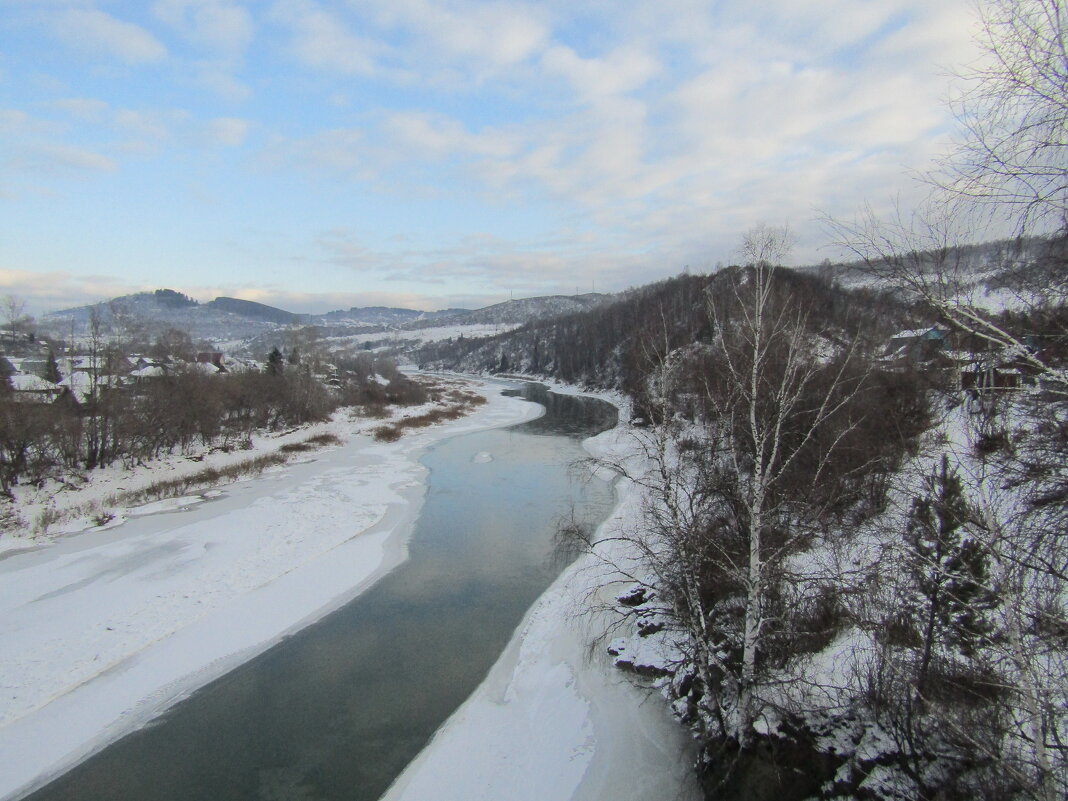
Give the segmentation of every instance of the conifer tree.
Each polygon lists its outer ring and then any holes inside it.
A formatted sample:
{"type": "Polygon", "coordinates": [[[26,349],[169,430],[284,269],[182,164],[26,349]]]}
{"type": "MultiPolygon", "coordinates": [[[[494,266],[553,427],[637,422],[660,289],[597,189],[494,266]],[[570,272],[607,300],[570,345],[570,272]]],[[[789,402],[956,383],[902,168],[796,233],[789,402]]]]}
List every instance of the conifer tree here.
{"type": "Polygon", "coordinates": [[[954,646],[963,656],[970,657],[991,628],[986,614],[997,602],[989,585],[987,559],[980,543],[968,535],[967,527],[974,517],[963,491],[961,480],[944,455],[941,464],[926,480],[927,490],[925,495],[914,500],[906,531],[910,577],[916,593],[912,605],[921,625],[920,638],[921,655],[917,673],[917,692],[922,697],[929,675],[935,648],[940,644],[954,646]]]}
{"type": "Polygon", "coordinates": [[[59,383],[63,377],[59,369],[57,361],[53,350],[50,348],[48,352],[48,357],[43,378],[53,383],[59,383]]]}
{"type": "Polygon", "coordinates": [[[278,376],[282,374],[284,370],[284,360],[281,351],[275,346],[268,355],[267,366],[266,370],[269,375],[278,376]]]}

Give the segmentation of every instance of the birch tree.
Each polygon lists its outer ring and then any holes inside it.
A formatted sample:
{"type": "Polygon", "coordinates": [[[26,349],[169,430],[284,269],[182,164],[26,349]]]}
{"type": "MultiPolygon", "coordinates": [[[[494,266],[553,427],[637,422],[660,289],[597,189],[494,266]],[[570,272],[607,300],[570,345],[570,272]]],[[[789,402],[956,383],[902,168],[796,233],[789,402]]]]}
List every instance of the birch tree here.
{"type": "Polygon", "coordinates": [[[962,132],[938,179],[941,186],[968,204],[980,204],[995,215],[1011,215],[1019,234],[1043,228],[1064,229],[1068,219],[1068,2],[1062,0],[988,0],[978,5],[980,21],[977,42],[983,56],[960,75],[964,87],[952,101],[962,132]]]}
{"type": "Polygon", "coordinates": [[[798,624],[820,584],[796,571],[790,560],[820,540],[831,517],[849,503],[849,481],[876,467],[871,459],[857,458],[859,438],[870,423],[864,409],[868,372],[855,345],[831,347],[825,332],[779,278],[775,264],[784,258],[789,238],[783,230],[761,227],[746,234],[741,252],[747,266],[726,271],[717,285],[721,293],[707,302],[713,341],[674,350],[662,361],[654,393],[662,406],[648,449],[655,467],[646,482],[650,491],[649,537],[640,542],[647,560],[653,564],[661,590],[671,598],[677,618],[690,635],[696,671],[705,687],[704,712],[743,750],[754,746],[756,721],[779,702],[764,692],[771,677],[797,655],[798,624]]]}

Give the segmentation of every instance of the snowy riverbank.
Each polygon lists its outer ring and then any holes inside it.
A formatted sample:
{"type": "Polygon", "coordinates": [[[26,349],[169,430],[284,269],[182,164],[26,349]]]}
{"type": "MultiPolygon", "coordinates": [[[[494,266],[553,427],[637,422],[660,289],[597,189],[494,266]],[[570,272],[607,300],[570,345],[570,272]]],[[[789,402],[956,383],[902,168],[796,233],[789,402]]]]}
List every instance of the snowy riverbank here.
{"type": "Polygon", "coordinates": [[[500,396],[495,385],[481,385],[490,402],[463,419],[409,432],[395,444],[378,442],[338,420],[332,425],[345,444],[308,454],[259,477],[227,485],[218,493],[203,493],[182,512],[165,503],[131,515],[123,525],[65,537],[0,559],[0,797],[8,797],[37,785],[158,714],[170,704],[352,598],[405,558],[407,538],[424,492],[426,472],[418,460],[427,447],[445,437],[529,419],[540,413],[540,406],[500,396]]]}
{"type": "MultiPolygon", "coordinates": [[[[687,732],[672,718],[663,699],[632,684],[629,677],[614,667],[602,644],[591,649],[591,642],[606,621],[587,612],[592,603],[610,601],[614,591],[601,585],[611,577],[602,559],[586,556],[565,570],[528,613],[509,645],[478,689],[452,716],[386,794],[383,801],[565,801],[640,801],[651,798],[695,800],[701,797],[692,768],[695,751],[687,732]]],[[[640,514],[640,495],[629,481],[619,480],[617,508],[598,530],[598,539],[609,537],[619,528],[634,525],[640,514]]],[[[636,459],[635,444],[623,426],[585,441],[585,448],[597,458],[636,459]]]]}

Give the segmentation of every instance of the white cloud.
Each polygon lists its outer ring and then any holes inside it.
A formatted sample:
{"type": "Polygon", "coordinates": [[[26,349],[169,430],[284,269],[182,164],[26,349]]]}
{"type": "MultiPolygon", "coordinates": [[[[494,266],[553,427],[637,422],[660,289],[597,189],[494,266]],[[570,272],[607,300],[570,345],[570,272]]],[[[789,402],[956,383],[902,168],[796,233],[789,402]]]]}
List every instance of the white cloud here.
{"type": "Polygon", "coordinates": [[[195,69],[199,83],[224,99],[237,102],[247,100],[252,94],[251,88],[236,77],[231,66],[226,63],[206,62],[197,65],[195,69]]]}
{"type": "MultiPolygon", "coordinates": [[[[918,194],[904,170],[926,166],[954,121],[940,101],[949,84],[941,65],[968,61],[969,0],[767,0],[657,0],[503,2],[466,0],[280,0],[250,5],[228,0],[156,0],[153,7],[166,35],[177,34],[204,49],[169,73],[232,100],[247,99],[252,89],[272,93],[269,112],[252,103],[233,113],[213,97],[189,99],[190,115],[117,109],[126,101],[46,100],[95,90],[76,88],[49,89],[36,107],[47,121],[18,112],[0,112],[0,134],[22,147],[6,151],[24,157],[30,139],[81,148],[83,169],[104,169],[121,148],[242,147],[254,129],[267,142],[258,163],[282,174],[303,172],[333,181],[338,195],[373,207],[376,192],[402,197],[494,207],[483,219],[504,220],[527,237],[470,233],[475,224],[444,212],[436,245],[371,246],[346,236],[318,245],[329,262],[361,268],[390,281],[476,282],[493,290],[537,291],[588,283],[586,273],[616,274],[616,286],[689,265],[699,268],[727,256],[741,231],[758,221],[791,222],[801,235],[798,259],[817,258],[814,209],[848,214],[866,200],[918,194]],[[243,58],[255,40],[255,60],[243,58]]],[[[297,202],[316,209],[315,187],[294,189],[297,202]]],[[[391,211],[384,202],[380,221],[384,227],[408,225],[391,211]]],[[[134,64],[138,56],[112,43],[109,51],[134,64]]]]}
{"type": "Polygon", "coordinates": [[[71,169],[78,171],[98,171],[110,172],[118,169],[118,163],[112,158],[88,148],[72,145],[53,143],[38,143],[20,149],[12,154],[8,163],[15,168],[38,173],[46,173],[71,169]]]}
{"type": "Polygon", "coordinates": [[[54,144],[54,145],[40,145],[38,151],[42,157],[52,160],[62,166],[98,171],[115,171],[118,167],[117,162],[112,158],[85,148],[75,146],[54,144]]]}
{"type": "Polygon", "coordinates": [[[93,52],[103,52],[129,64],[138,64],[162,61],[168,52],[162,43],[142,27],[116,18],[102,11],[94,9],[72,9],[59,14],[55,19],[55,30],[60,37],[74,45],[93,52]]]}
{"type": "Polygon", "coordinates": [[[254,37],[255,28],[252,16],[244,6],[225,0],[158,0],[153,5],[153,10],[158,18],[180,31],[191,40],[214,50],[229,54],[241,54],[247,49],[254,37]]]}
{"type": "Polygon", "coordinates": [[[543,48],[549,37],[549,27],[536,4],[481,2],[442,2],[438,0],[370,0],[366,5],[376,7],[378,21],[388,27],[400,28],[417,34],[422,42],[443,53],[475,59],[499,67],[514,65],[531,57],[543,48]]]}
{"type": "Polygon", "coordinates": [[[225,118],[217,118],[208,122],[207,131],[208,140],[214,145],[228,147],[235,147],[244,144],[251,127],[250,121],[243,119],[229,117],[225,118]]]}
{"type": "Polygon", "coordinates": [[[59,172],[114,171],[118,166],[114,159],[95,150],[80,145],[58,141],[68,126],[48,120],[35,117],[17,109],[0,109],[0,164],[9,169],[34,174],[53,174],[59,172]]]}
{"type": "Polygon", "coordinates": [[[467,287],[467,292],[493,302],[512,292],[524,296],[589,290],[589,276],[616,271],[629,265],[636,273],[643,258],[636,254],[623,258],[614,253],[598,252],[581,233],[571,232],[541,238],[511,239],[483,231],[455,237],[428,247],[373,247],[364,243],[356,232],[340,228],[322,232],[316,241],[323,260],[359,273],[369,280],[406,285],[437,285],[450,288],[467,287]],[[575,270],[578,263],[583,265],[581,273],[575,270]]]}
{"type": "Polygon", "coordinates": [[[804,42],[809,47],[822,53],[838,48],[862,43],[898,18],[910,13],[918,4],[913,0],[811,0],[801,5],[793,0],[767,0],[759,4],[734,4],[734,13],[745,15],[757,29],[787,31],[791,39],[804,42]]]}
{"type": "Polygon", "coordinates": [[[88,122],[96,122],[102,120],[111,107],[106,101],[92,98],[64,98],[50,102],[51,106],[68,114],[79,121],[88,122]]]}
{"type": "Polygon", "coordinates": [[[510,6],[531,32],[519,46],[494,54],[467,34],[492,29],[498,7],[414,0],[368,1],[357,6],[376,9],[374,23],[428,44],[426,62],[481,76],[492,74],[510,99],[528,102],[525,120],[481,123],[466,115],[413,110],[366,113],[364,127],[326,131],[287,143],[295,160],[366,181],[436,185],[445,193],[456,178],[484,189],[486,197],[521,203],[539,195],[551,198],[563,212],[599,229],[605,257],[638,247],[692,262],[694,254],[762,219],[806,226],[816,209],[846,210],[870,199],[912,191],[904,170],[929,161],[952,117],[938,100],[946,84],[936,60],[939,40],[955,52],[966,36],[946,26],[959,20],[960,8],[931,10],[917,0],[823,0],[809,15],[780,0],[760,10],[739,1],[712,8],[709,3],[670,0],[654,15],[641,3],[595,7],[603,26],[597,38],[572,42],[553,36],[548,20],[566,21],[574,8],[562,4],[548,12],[510,6]]]}
{"type": "Polygon", "coordinates": [[[660,71],[660,64],[647,53],[640,49],[631,47],[621,47],[600,58],[581,58],[570,47],[556,45],[546,50],[541,62],[549,72],[562,75],[569,81],[578,95],[584,99],[594,99],[602,96],[629,93],[641,87],[660,71]]]}
{"type": "Polygon", "coordinates": [[[373,166],[366,155],[367,147],[363,130],[355,128],[335,128],[321,131],[302,139],[290,139],[278,138],[269,144],[263,155],[262,161],[265,166],[276,169],[296,169],[319,175],[348,178],[367,178],[374,174],[373,166]]]}
{"type": "MultiPolygon", "coordinates": [[[[380,291],[305,292],[275,284],[222,282],[212,285],[177,285],[178,291],[204,302],[219,296],[234,297],[263,303],[299,313],[319,313],[352,307],[381,306],[428,310],[459,307],[474,308],[503,300],[508,294],[452,295],[445,296],[409,291],[380,291]]],[[[152,291],[159,286],[112,275],[83,275],[59,270],[35,271],[0,267],[0,294],[11,295],[26,301],[28,313],[38,317],[49,312],[91,304],[112,298],[143,291],[152,291]]]]}
{"type": "Polygon", "coordinates": [[[298,60],[310,67],[355,74],[372,74],[376,68],[376,57],[383,51],[383,47],[372,39],[353,34],[341,19],[310,0],[279,0],[272,8],[272,19],[289,28],[292,34],[291,51],[298,60]]]}
{"type": "Polygon", "coordinates": [[[399,151],[397,157],[403,154],[416,159],[433,159],[446,158],[456,155],[469,155],[493,158],[506,158],[515,152],[517,143],[504,131],[493,131],[479,134],[469,132],[462,123],[444,116],[421,112],[396,112],[385,115],[382,122],[383,138],[399,151]]]}
{"type": "Polygon", "coordinates": [[[10,294],[26,301],[28,312],[35,315],[70,307],[92,303],[127,293],[132,289],[130,284],[113,276],[91,275],[78,275],[61,271],[33,271],[0,267],[0,294],[10,294]]]}
{"type": "Polygon", "coordinates": [[[0,134],[23,138],[28,137],[39,137],[46,134],[58,132],[62,127],[53,122],[35,117],[20,109],[8,109],[0,108],[0,134]]]}
{"type": "Polygon", "coordinates": [[[114,122],[117,128],[126,134],[144,140],[152,142],[157,142],[168,139],[171,135],[170,125],[184,119],[187,115],[180,112],[163,112],[143,111],[128,109],[117,109],[114,114],[114,122]]]}

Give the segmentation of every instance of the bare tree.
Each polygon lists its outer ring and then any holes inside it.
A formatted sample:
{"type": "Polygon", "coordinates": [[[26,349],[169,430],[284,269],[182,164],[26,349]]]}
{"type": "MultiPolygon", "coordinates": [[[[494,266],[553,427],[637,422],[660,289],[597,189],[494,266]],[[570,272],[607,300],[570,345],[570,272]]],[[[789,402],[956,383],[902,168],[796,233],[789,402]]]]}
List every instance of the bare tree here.
{"type": "Polygon", "coordinates": [[[939,184],[967,202],[988,205],[995,214],[1010,213],[1020,234],[1045,226],[1063,230],[1068,222],[1068,4],[1065,0],[989,0],[978,5],[980,16],[978,43],[984,56],[962,75],[967,85],[953,103],[964,133],[938,179],[939,184]]]}
{"type": "Polygon", "coordinates": [[[2,299],[4,317],[7,324],[11,343],[14,343],[17,338],[19,328],[26,323],[29,318],[25,315],[26,304],[25,300],[17,296],[10,294],[6,294],[2,299]]]}
{"type": "MultiPolygon", "coordinates": [[[[848,351],[829,365],[816,358],[813,338],[807,329],[805,312],[776,292],[773,264],[784,256],[788,245],[785,232],[760,227],[744,237],[743,254],[751,264],[733,288],[740,318],[733,325],[715,313],[719,352],[715,372],[706,379],[704,389],[722,479],[728,479],[714,495],[719,519],[735,529],[746,546],[740,576],[745,598],[739,681],[740,745],[750,746],[754,722],[760,714],[758,663],[776,616],[786,612],[772,600],[780,595],[785,563],[813,535],[811,524],[823,516],[820,502],[837,447],[853,428],[853,423],[837,416],[855,397],[863,383],[853,372],[853,354],[848,351]]],[[[736,556],[724,554],[732,566],[736,556]]]]}
{"type": "MultiPolygon", "coordinates": [[[[1068,398],[1068,372],[1063,366],[1044,359],[1027,345],[1023,333],[1012,329],[996,314],[986,309],[970,295],[975,280],[974,265],[969,262],[959,244],[966,239],[967,224],[945,207],[933,203],[911,214],[897,213],[891,220],[879,219],[869,207],[851,222],[826,218],[825,224],[837,244],[859,258],[869,273],[904,292],[910,300],[921,304],[955,330],[986,346],[1003,358],[1018,360],[1042,378],[1051,392],[1068,398]]],[[[1058,309],[1068,298],[1062,288],[1046,284],[1030,287],[1022,301],[1034,311],[1058,309]]]]}
{"type": "MultiPolygon", "coordinates": [[[[1007,478],[1017,470],[1000,455],[995,458],[979,457],[959,460],[966,493],[973,512],[970,530],[991,564],[989,589],[1001,603],[987,653],[1002,680],[1003,706],[1010,722],[1010,745],[998,763],[1014,776],[1030,797],[1047,801],[1064,797],[1068,790],[1068,749],[1064,711],[1068,706],[1068,653],[1064,645],[1063,631],[1068,630],[1068,613],[1065,609],[1064,592],[1068,575],[1068,555],[1062,529],[1050,530],[1041,510],[1007,478]]],[[[1063,501],[1057,520],[1063,521],[1063,501]]]]}
{"type": "Polygon", "coordinates": [[[960,139],[939,170],[930,177],[937,191],[926,208],[881,221],[868,209],[854,222],[829,221],[835,240],[862,260],[872,271],[887,278],[929,306],[954,327],[1009,357],[1019,360],[1042,376],[1052,391],[1068,396],[1068,372],[1035,355],[1019,331],[1014,331],[968,296],[967,287],[976,280],[971,265],[964,263],[959,246],[975,236],[982,216],[1009,222],[1020,236],[1038,232],[1050,236],[1041,253],[1020,253],[1021,265],[1002,265],[1014,270],[1021,306],[1039,314],[1064,337],[1068,331],[1055,312],[1068,301],[1068,17],[1068,0],[985,0],[979,3],[980,24],[977,42],[983,56],[961,74],[966,87],[953,102],[961,127],[960,139]]]}
{"type": "MultiPolygon", "coordinates": [[[[653,425],[640,434],[651,470],[635,477],[647,490],[646,526],[627,538],[685,636],[687,660],[704,690],[700,702],[708,742],[723,736],[743,750],[751,748],[758,733],[754,724],[773,709],[782,710],[786,679],[813,639],[806,615],[834,589],[834,577],[817,575],[797,560],[832,528],[831,519],[860,502],[851,482],[877,465],[857,445],[866,422],[864,406],[869,374],[857,348],[850,344],[830,345],[824,323],[814,319],[775,265],[789,251],[786,231],[761,226],[743,240],[742,257],[748,266],[720,273],[716,297],[708,296],[709,340],[678,347],[650,342],[660,361],[646,394],[656,408],[653,425]]],[[[642,576],[642,568],[630,567],[630,575],[642,576]]]]}

